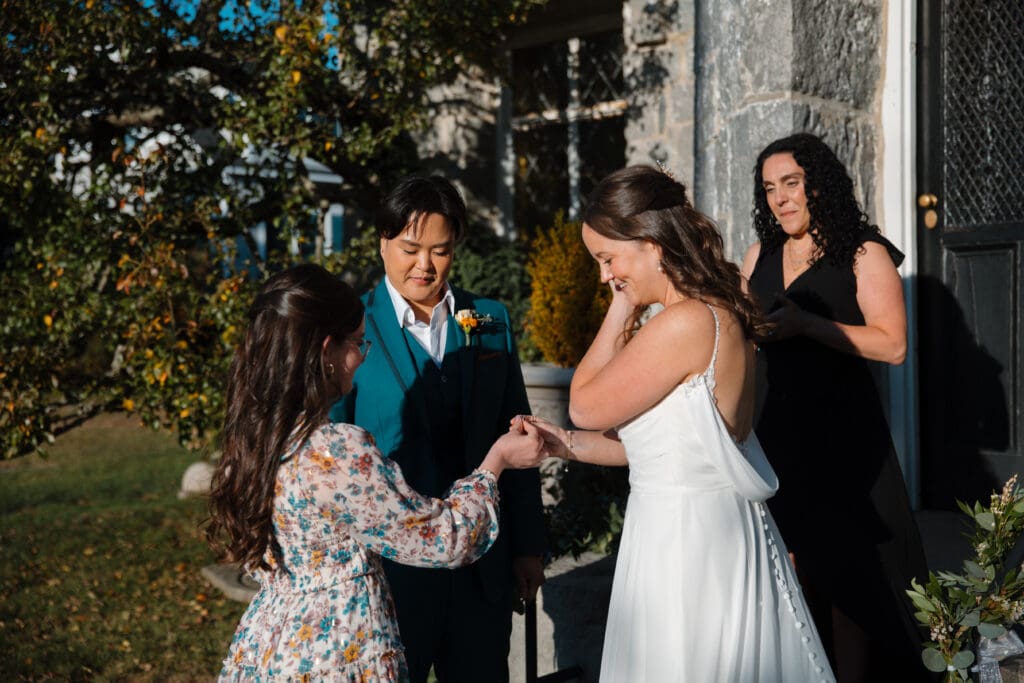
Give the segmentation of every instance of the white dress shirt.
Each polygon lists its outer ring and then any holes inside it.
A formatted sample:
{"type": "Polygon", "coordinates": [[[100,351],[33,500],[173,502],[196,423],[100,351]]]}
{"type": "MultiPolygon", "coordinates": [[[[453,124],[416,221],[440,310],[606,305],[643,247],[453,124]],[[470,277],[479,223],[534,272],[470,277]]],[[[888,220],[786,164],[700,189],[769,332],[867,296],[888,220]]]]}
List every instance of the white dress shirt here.
{"type": "Polygon", "coordinates": [[[427,351],[437,366],[441,366],[445,351],[447,334],[448,317],[455,314],[455,302],[450,286],[445,282],[442,300],[433,308],[429,325],[416,319],[413,309],[392,284],[386,275],[384,280],[394,308],[400,328],[406,328],[423,349],[427,351]]]}

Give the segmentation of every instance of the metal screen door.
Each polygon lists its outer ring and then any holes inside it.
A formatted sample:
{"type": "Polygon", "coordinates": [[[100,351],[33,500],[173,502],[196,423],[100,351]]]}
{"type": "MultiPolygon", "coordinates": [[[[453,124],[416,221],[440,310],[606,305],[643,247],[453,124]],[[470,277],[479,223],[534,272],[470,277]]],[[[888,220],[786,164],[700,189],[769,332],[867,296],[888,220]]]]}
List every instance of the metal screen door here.
{"type": "Polygon", "coordinates": [[[918,274],[922,488],[924,507],[950,508],[956,500],[984,500],[1013,473],[1024,473],[1024,345],[1021,334],[1024,287],[1024,3],[1020,0],[924,0],[919,4],[918,141],[918,274]]]}

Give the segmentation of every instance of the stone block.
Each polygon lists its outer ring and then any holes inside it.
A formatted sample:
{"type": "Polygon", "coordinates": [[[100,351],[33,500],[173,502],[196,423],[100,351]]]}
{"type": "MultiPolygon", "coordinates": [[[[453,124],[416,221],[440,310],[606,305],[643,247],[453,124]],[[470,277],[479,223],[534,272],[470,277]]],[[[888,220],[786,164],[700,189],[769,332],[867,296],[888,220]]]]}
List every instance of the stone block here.
{"type": "Polygon", "coordinates": [[[227,598],[238,602],[249,603],[259,588],[259,584],[237,566],[233,564],[212,564],[201,568],[201,576],[214,586],[223,592],[227,598]]]}
{"type": "Polygon", "coordinates": [[[843,1],[827,0],[793,0],[793,90],[825,99],[839,101],[859,109],[870,109],[881,81],[879,42],[883,34],[882,13],[884,3],[880,0],[843,1]]]}
{"type": "Polygon", "coordinates": [[[211,463],[204,461],[200,461],[190,465],[183,474],[181,488],[178,493],[178,498],[182,499],[193,496],[205,496],[209,494],[213,474],[215,468],[211,463]]]}

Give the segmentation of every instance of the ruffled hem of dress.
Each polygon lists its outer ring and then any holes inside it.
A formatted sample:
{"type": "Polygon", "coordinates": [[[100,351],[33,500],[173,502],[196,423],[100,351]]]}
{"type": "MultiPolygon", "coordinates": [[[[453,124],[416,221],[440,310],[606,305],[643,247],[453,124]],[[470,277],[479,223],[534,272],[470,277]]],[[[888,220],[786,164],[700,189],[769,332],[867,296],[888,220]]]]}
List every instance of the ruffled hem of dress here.
{"type": "Polygon", "coordinates": [[[226,663],[218,678],[218,683],[277,683],[281,682],[298,683],[408,683],[409,675],[403,653],[396,651],[391,651],[372,659],[332,665],[330,662],[307,671],[285,670],[267,672],[264,668],[250,665],[238,665],[226,663]]]}

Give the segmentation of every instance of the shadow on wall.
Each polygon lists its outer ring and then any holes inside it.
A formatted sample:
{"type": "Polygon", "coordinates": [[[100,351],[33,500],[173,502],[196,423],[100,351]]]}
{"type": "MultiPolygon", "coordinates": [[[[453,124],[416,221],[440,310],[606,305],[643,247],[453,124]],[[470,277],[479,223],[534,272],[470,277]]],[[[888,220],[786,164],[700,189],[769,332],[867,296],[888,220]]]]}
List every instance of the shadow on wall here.
{"type": "Polygon", "coordinates": [[[920,432],[923,504],[928,509],[956,509],[956,499],[972,504],[976,499],[987,503],[993,490],[1000,489],[1005,481],[1020,465],[1012,451],[1010,420],[1007,398],[1013,379],[1006,365],[988,351],[989,346],[1012,354],[1014,347],[1012,340],[991,338],[992,333],[981,329],[976,320],[968,320],[959,300],[944,282],[932,277],[920,276],[916,278],[919,307],[919,343],[920,432]]]}

